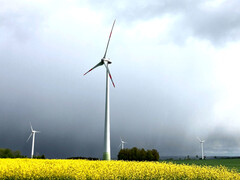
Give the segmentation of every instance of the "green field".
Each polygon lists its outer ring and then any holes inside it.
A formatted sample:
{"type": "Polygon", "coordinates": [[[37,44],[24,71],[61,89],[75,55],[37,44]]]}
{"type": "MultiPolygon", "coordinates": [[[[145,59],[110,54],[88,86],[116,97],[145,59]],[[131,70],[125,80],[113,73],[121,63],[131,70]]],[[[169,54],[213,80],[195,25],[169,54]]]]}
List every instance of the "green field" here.
{"type": "Polygon", "coordinates": [[[206,160],[165,160],[165,162],[170,162],[178,164],[187,164],[191,165],[192,164],[199,165],[216,166],[224,166],[230,169],[234,169],[238,171],[239,173],[240,171],[240,159],[208,159],[206,160]]]}

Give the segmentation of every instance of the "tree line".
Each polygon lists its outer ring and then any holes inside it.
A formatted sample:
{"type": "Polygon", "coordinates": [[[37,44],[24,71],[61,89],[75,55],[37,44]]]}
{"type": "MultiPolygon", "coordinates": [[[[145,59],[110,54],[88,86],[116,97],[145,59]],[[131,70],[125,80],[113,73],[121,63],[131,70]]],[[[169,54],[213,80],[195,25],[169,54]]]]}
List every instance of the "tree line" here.
{"type": "Polygon", "coordinates": [[[6,148],[1,148],[0,151],[0,158],[24,158],[27,157],[20,154],[22,153],[18,150],[16,151],[12,151],[12,150],[7,148],[5,149],[6,148]]]}
{"type": "MultiPolygon", "coordinates": [[[[22,155],[20,151],[18,150],[14,151],[10,149],[6,148],[0,148],[0,158],[27,158],[27,156],[22,155]]],[[[39,159],[45,159],[45,155],[37,155],[39,156],[35,156],[32,158],[39,159]]]]}
{"type": "Polygon", "coordinates": [[[80,159],[93,160],[99,160],[99,158],[91,157],[84,157],[80,156],[78,157],[69,157],[66,159],[80,159]]]}
{"type": "Polygon", "coordinates": [[[131,148],[133,149],[121,149],[118,154],[118,160],[122,160],[137,161],[158,161],[160,156],[159,155],[158,151],[156,149],[148,150],[143,149],[139,149],[135,147],[131,148]]]}

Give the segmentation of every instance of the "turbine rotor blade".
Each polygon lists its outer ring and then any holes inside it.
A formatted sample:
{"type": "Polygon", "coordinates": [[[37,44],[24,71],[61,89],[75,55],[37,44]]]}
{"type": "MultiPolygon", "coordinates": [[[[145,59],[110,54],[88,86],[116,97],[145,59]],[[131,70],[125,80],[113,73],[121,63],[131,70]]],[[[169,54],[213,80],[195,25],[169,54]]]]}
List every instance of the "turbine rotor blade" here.
{"type": "Polygon", "coordinates": [[[109,37],[106,48],[103,58],[106,58],[106,56],[109,44],[111,38],[112,32],[115,24],[116,18],[113,23],[111,31],[109,37]]]}
{"type": "Polygon", "coordinates": [[[114,83],[111,75],[109,71],[109,76],[111,80],[114,87],[115,89],[115,84],[114,83]]]}
{"type": "Polygon", "coordinates": [[[83,75],[85,75],[97,67],[103,65],[103,62],[101,60],[100,62],[88,71],[83,75]]]}
{"type": "Polygon", "coordinates": [[[197,138],[201,143],[201,140],[198,136],[197,138]]]}
{"type": "Polygon", "coordinates": [[[33,131],[33,129],[30,121],[30,126],[32,133],[33,131]]]}
{"type": "Polygon", "coordinates": [[[112,83],[115,89],[115,84],[114,83],[109,69],[107,65],[104,63],[105,66],[107,70],[112,83]]]}
{"type": "Polygon", "coordinates": [[[31,138],[32,134],[33,133],[31,133],[26,142],[29,142],[27,141],[31,138]]]}
{"type": "Polygon", "coordinates": [[[35,133],[40,133],[40,131],[35,131],[35,133]]]}

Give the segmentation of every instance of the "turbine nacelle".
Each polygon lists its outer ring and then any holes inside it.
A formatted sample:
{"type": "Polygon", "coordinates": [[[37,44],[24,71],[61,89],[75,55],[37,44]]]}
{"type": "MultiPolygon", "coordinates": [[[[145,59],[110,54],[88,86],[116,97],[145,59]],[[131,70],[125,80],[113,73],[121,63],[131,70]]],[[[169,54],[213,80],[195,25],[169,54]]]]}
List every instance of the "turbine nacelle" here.
{"type": "Polygon", "coordinates": [[[40,133],[40,131],[37,131],[33,130],[32,133],[40,133]]]}
{"type": "Polygon", "coordinates": [[[104,65],[104,63],[107,64],[111,64],[112,62],[111,63],[110,58],[102,58],[101,61],[104,65]]]}
{"type": "Polygon", "coordinates": [[[123,144],[128,142],[123,141],[121,137],[120,140],[121,138],[121,143],[123,143],[123,144]]]}
{"type": "Polygon", "coordinates": [[[205,141],[206,140],[201,140],[198,136],[197,139],[198,139],[200,143],[204,143],[205,141]]]}

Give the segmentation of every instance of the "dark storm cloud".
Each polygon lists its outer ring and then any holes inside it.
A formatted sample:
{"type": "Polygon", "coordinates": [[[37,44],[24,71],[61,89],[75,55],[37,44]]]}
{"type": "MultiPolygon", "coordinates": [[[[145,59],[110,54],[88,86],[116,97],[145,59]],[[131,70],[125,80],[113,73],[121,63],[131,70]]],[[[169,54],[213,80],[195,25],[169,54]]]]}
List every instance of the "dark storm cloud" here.
{"type": "MultiPolygon", "coordinates": [[[[0,11],[0,32],[5,35],[0,38],[0,122],[0,147],[19,149],[26,155],[30,155],[31,141],[25,143],[30,133],[29,121],[31,121],[34,128],[42,132],[36,135],[36,152],[44,154],[49,158],[64,158],[72,156],[85,156],[102,157],[103,145],[105,89],[105,73],[104,68],[99,68],[83,77],[83,73],[93,66],[102,55],[98,44],[99,39],[95,39],[98,29],[92,31],[92,26],[86,26],[87,23],[66,15],[66,19],[59,19],[56,15],[48,22],[47,14],[42,14],[44,7],[29,6],[22,4],[19,8],[0,11]]],[[[149,59],[157,59],[153,63],[133,61],[142,55],[143,50],[136,45],[137,53],[127,58],[127,54],[119,51],[132,47],[128,46],[128,42],[123,38],[125,44],[119,47],[117,35],[114,34],[109,51],[114,58],[114,62],[110,68],[117,88],[110,87],[111,107],[111,138],[112,156],[116,159],[121,136],[127,143],[126,148],[136,147],[149,149],[156,148],[163,155],[195,155],[200,146],[195,137],[208,134],[208,130],[202,122],[212,118],[212,108],[215,103],[215,97],[211,82],[207,80],[211,78],[208,59],[197,58],[194,52],[192,56],[189,49],[178,51],[185,51],[186,56],[174,50],[165,48],[166,53],[173,52],[171,56],[166,55],[167,60],[162,61],[164,52],[160,49],[161,54],[157,54],[149,58],[150,53],[144,56],[149,59]]],[[[118,23],[140,21],[163,16],[176,16],[176,22],[172,27],[171,35],[174,39],[183,41],[188,37],[193,35],[197,37],[211,40],[215,43],[219,41],[234,38],[238,32],[238,10],[230,12],[237,3],[231,0],[226,9],[221,6],[214,9],[207,9],[198,1],[130,1],[117,1],[109,2],[92,1],[92,5],[87,8],[98,7],[96,12],[103,11],[115,13],[118,23]],[[226,22],[231,22],[227,27],[226,22]],[[182,39],[178,37],[182,34],[182,39]]],[[[222,132],[216,131],[212,137],[218,136],[222,132]]],[[[63,6],[58,9],[65,10],[64,1],[61,1],[63,6]]],[[[100,47],[105,49],[105,44],[100,47]]]]}
{"type": "Polygon", "coordinates": [[[112,10],[113,16],[116,16],[120,21],[131,22],[137,21],[148,20],[154,18],[161,18],[167,16],[173,19],[173,24],[171,26],[171,33],[169,34],[173,39],[175,41],[180,43],[185,42],[187,38],[191,37],[195,37],[211,41],[215,45],[223,44],[226,42],[239,40],[240,34],[240,12],[238,8],[240,6],[240,2],[235,0],[225,1],[218,6],[208,5],[213,1],[203,1],[181,0],[182,1],[174,0],[168,0],[158,1],[154,0],[146,1],[114,1],[112,4],[107,1],[99,3],[92,1],[99,8],[107,11],[112,10]]]}
{"type": "Polygon", "coordinates": [[[206,149],[209,154],[226,155],[239,155],[240,146],[240,142],[239,141],[240,135],[239,133],[230,131],[223,126],[216,126],[214,130],[210,132],[209,133],[205,138],[206,140],[205,145],[206,143],[206,149]]]}
{"type": "Polygon", "coordinates": [[[217,126],[213,131],[208,134],[207,138],[210,143],[214,146],[224,146],[230,148],[231,148],[237,145],[238,146],[240,146],[239,138],[239,134],[238,133],[227,130],[224,126],[217,126]]]}

